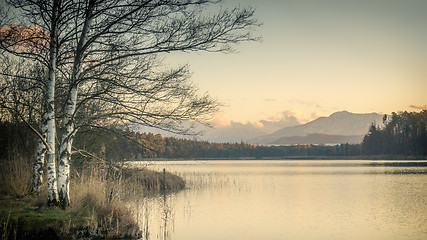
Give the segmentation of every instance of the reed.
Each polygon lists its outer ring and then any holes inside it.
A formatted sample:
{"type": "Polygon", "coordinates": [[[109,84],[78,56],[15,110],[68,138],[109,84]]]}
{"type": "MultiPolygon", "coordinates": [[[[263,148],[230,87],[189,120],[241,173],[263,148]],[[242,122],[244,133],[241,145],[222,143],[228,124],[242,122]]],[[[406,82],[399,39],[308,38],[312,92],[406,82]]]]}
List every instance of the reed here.
{"type": "Polygon", "coordinates": [[[138,169],[128,169],[124,170],[123,174],[123,178],[125,183],[122,189],[123,189],[125,195],[149,195],[165,191],[177,191],[181,190],[185,188],[185,184],[184,180],[180,177],[176,175],[167,172],[163,173],[145,169],[138,169]]]}
{"type": "Polygon", "coordinates": [[[47,189],[46,182],[39,194],[30,194],[32,177],[32,164],[23,157],[17,155],[13,159],[1,160],[0,173],[0,178],[2,182],[0,190],[0,233],[1,239],[13,239],[40,238],[51,236],[61,239],[100,238],[105,239],[140,238],[142,233],[135,219],[135,215],[129,207],[127,201],[139,198],[143,198],[153,194],[179,190],[185,187],[184,181],[179,177],[169,173],[165,174],[147,170],[121,168],[122,165],[101,163],[93,161],[81,168],[74,168],[70,185],[70,190],[71,205],[65,210],[47,207],[47,189]]]}
{"type": "Polygon", "coordinates": [[[17,197],[22,197],[26,195],[30,192],[31,188],[32,174],[32,165],[26,160],[22,156],[17,155],[8,159],[4,159],[0,160],[0,180],[2,184],[0,184],[0,192],[7,195],[17,197]]]}

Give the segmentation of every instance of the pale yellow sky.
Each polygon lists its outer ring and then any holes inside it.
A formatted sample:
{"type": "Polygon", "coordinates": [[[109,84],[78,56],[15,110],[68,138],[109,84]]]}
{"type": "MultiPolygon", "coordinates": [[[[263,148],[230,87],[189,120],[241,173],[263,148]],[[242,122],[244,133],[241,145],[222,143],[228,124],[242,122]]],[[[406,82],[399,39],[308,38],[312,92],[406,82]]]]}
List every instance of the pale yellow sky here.
{"type": "Polygon", "coordinates": [[[386,113],[405,110],[420,111],[411,104],[427,105],[427,1],[423,0],[250,0],[243,1],[225,0],[226,6],[252,6],[256,8],[257,19],[264,24],[254,33],[262,36],[262,42],[244,43],[237,46],[238,53],[234,54],[192,53],[167,56],[167,62],[174,64],[189,64],[193,74],[193,80],[200,88],[202,92],[207,91],[226,105],[216,116],[222,121],[249,122],[275,119],[284,112],[294,114],[300,121],[305,122],[319,116],[326,116],[336,111],[344,110],[361,113],[373,112],[386,113]]]}

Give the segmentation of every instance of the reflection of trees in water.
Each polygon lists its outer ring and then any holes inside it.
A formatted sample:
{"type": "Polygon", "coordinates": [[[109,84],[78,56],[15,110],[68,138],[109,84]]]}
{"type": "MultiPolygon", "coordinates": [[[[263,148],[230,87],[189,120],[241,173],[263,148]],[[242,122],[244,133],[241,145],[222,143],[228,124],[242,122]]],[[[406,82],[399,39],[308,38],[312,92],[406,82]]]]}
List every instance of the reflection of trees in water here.
{"type": "MultiPolygon", "coordinates": [[[[163,214],[162,219],[164,224],[163,227],[163,238],[164,240],[169,239],[169,232],[168,226],[169,220],[172,220],[172,208],[168,205],[167,201],[167,197],[165,191],[163,194],[163,214]]],[[[173,232],[173,222],[169,227],[170,227],[173,232]]]]}
{"type": "Polygon", "coordinates": [[[148,204],[146,204],[146,201],[143,197],[142,199],[137,197],[135,200],[131,201],[130,205],[134,205],[133,209],[135,209],[135,212],[134,212],[138,226],[139,226],[143,233],[143,239],[149,239],[150,234],[149,227],[149,220],[150,216],[149,213],[149,209],[147,209],[148,204]]]}
{"type": "Polygon", "coordinates": [[[174,230],[174,215],[173,206],[170,205],[170,196],[164,193],[160,196],[154,197],[146,197],[137,199],[131,203],[135,211],[135,215],[137,223],[140,227],[143,232],[143,240],[161,239],[165,240],[170,239],[174,230]]]}

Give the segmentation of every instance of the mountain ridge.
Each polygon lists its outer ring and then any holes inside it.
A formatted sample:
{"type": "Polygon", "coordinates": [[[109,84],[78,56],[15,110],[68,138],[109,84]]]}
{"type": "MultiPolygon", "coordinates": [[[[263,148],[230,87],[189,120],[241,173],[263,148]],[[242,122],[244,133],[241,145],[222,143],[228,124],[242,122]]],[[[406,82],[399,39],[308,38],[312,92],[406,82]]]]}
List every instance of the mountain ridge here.
{"type": "MultiPolygon", "coordinates": [[[[346,111],[332,113],[329,117],[321,117],[307,123],[291,127],[286,127],[270,134],[258,137],[250,140],[251,143],[264,144],[273,144],[279,139],[289,137],[303,137],[315,133],[328,135],[347,136],[360,136],[359,143],[361,141],[368,131],[369,127],[372,123],[378,123],[382,121],[382,115],[375,113],[353,113],[346,111]]],[[[317,142],[313,142],[314,145],[317,142]]]]}
{"type": "Polygon", "coordinates": [[[264,121],[262,124],[270,130],[257,127],[253,124],[232,122],[228,127],[220,128],[210,128],[198,123],[182,123],[191,127],[193,132],[201,132],[201,135],[181,135],[137,124],[128,126],[132,130],[140,132],[150,132],[156,134],[160,134],[165,137],[171,137],[192,139],[204,141],[223,143],[228,143],[243,142],[255,144],[328,144],[351,143],[359,143],[367,133],[370,125],[375,122],[377,124],[382,122],[383,115],[375,113],[353,113],[346,111],[333,112],[329,117],[320,117],[310,122],[303,124],[298,124],[297,118],[290,118],[285,121],[281,122],[264,121]],[[275,128],[279,130],[270,131],[275,128]],[[279,128],[280,125],[285,127],[279,128]]]}

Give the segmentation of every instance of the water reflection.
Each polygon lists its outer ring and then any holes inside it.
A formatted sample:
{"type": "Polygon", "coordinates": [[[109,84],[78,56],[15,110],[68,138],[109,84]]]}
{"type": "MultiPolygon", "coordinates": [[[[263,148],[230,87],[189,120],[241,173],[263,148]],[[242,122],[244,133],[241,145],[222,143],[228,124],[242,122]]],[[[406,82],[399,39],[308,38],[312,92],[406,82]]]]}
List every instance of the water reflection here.
{"type": "Polygon", "coordinates": [[[164,224],[163,225],[163,240],[165,240],[169,239],[169,234],[170,230],[169,230],[171,227],[173,232],[173,221],[171,224],[170,222],[172,219],[172,210],[170,206],[168,205],[167,200],[166,191],[164,191],[163,194],[163,213],[162,219],[164,224]]]}
{"type": "Polygon", "coordinates": [[[334,239],[427,239],[427,199],[425,193],[427,189],[427,161],[413,162],[394,161],[390,162],[380,161],[218,161],[190,162],[166,162],[148,167],[160,170],[164,168],[185,178],[188,189],[171,195],[163,195],[152,198],[145,198],[139,203],[134,203],[139,215],[139,223],[145,231],[144,239],[334,239]]]}
{"type": "Polygon", "coordinates": [[[174,225],[174,219],[175,211],[173,207],[170,203],[174,197],[165,193],[158,196],[143,197],[136,199],[129,203],[131,209],[133,209],[136,220],[140,227],[143,232],[143,236],[142,239],[146,240],[150,240],[157,239],[155,240],[163,239],[161,240],[173,239],[174,225]]]}

